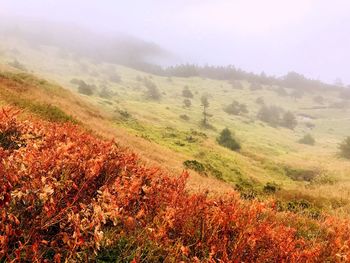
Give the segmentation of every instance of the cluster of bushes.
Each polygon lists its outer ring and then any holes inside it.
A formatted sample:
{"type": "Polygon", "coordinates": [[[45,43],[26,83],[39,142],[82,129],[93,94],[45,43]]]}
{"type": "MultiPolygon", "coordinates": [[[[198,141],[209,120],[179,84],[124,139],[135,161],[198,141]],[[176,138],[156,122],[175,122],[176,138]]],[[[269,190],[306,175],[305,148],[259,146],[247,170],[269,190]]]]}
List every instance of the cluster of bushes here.
{"type": "Polygon", "coordinates": [[[284,111],[282,108],[275,106],[269,106],[263,105],[259,111],[257,115],[258,119],[259,119],[264,122],[265,122],[274,127],[278,126],[282,126],[290,129],[294,129],[297,125],[298,124],[297,120],[295,116],[292,112],[288,111],[284,111]]]}
{"type": "Polygon", "coordinates": [[[77,79],[73,79],[69,82],[78,86],[78,92],[84,95],[90,96],[94,94],[94,92],[97,88],[96,85],[91,84],[87,84],[85,81],[77,79]]]}
{"type": "Polygon", "coordinates": [[[247,105],[239,102],[235,100],[233,100],[233,102],[225,107],[224,110],[227,113],[231,115],[243,115],[248,113],[247,105]]]}
{"type": "Polygon", "coordinates": [[[0,262],[94,262],[100,260],[118,261],[122,258],[135,262],[234,262],[332,262],[345,261],[350,255],[350,248],[346,245],[350,237],[350,222],[346,219],[339,219],[328,216],[312,219],[287,211],[280,213],[275,202],[242,201],[235,193],[218,197],[210,197],[203,193],[191,193],[186,190],[187,172],[176,178],[168,176],[157,169],[142,165],[136,155],[118,147],[117,143],[101,140],[71,124],[59,124],[17,119],[13,110],[1,110],[0,115],[0,134],[15,129],[18,136],[13,137],[25,141],[15,148],[0,146],[0,253],[0,262]],[[304,234],[312,232],[318,235],[304,234]]]}
{"type": "Polygon", "coordinates": [[[241,145],[240,144],[229,129],[227,128],[226,128],[222,130],[218,138],[217,139],[218,144],[233,151],[237,151],[241,149],[241,145]]]}
{"type": "Polygon", "coordinates": [[[208,163],[206,163],[204,164],[196,160],[185,160],[183,163],[184,167],[187,169],[193,170],[202,175],[208,176],[208,174],[210,174],[218,179],[222,180],[222,172],[217,169],[212,165],[208,163]]]}
{"type": "Polygon", "coordinates": [[[310,145],[314,145],[315,144],[315,140],[313,136],[310,134],[305,134],[298,142],[302,144],[310,145]]]}
{"type": "Polygon", "coordinates": [[[285,165],[283,168],[285,172],[285,174],[293,180],[298,181],[304,181],[311,182],[315,180],[319,175],[320,177],[320,171],[317,169],[305,169],[292,167],[285,165]]]}
{"type": "Polygon", "coordinates": [[[162,96],[160,91],[157,86],[153,81],[148,78],[145,77],[142,82],[143,82],[143,84],[146,88],[147,89],[145,94],[147,99],[156,100],[160,100],[162,96]]]}

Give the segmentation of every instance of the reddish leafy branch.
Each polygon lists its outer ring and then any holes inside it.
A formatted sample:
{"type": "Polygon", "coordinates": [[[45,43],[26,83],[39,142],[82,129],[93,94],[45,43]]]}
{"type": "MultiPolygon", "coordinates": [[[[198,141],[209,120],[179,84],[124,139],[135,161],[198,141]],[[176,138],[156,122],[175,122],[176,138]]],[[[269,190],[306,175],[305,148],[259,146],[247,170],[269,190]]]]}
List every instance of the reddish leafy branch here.
{"type": "MultiPolygon", "coordinates": [[[[185,189],[187,172],[178,178],[171,178],[161,173],[158,169],[148,168],[140,164],[136,156],[124,149],[120,149],[115,143],[101,140],[70,124],[59,124],[30,120],[24,121],[18,118],[18,113],[12,109],[3,109],[0,114],[0,260],[17,261],[21,260],[55,262],[76,260],[85,262],[95,258],[101,249],[113,248],[122,238],[132,238],[139,251],[153,243],[158,250],[146,252],[168,261],[247,262],[333,262],[350,260],[349,247],[350,232],[348,221],[327,217],[321,220],[311,220],[294,214],[277,212],[272,203],[244,202],[236,195],[213,199],[203,194],[189,194],[185,189]],[[314,226],[314,235],[310,238],[300,235],[301,229],[311,231],[309,225],[314,226]]],[[[136,263],[148,256],[138,252],[133,256],[136,263]]]]}

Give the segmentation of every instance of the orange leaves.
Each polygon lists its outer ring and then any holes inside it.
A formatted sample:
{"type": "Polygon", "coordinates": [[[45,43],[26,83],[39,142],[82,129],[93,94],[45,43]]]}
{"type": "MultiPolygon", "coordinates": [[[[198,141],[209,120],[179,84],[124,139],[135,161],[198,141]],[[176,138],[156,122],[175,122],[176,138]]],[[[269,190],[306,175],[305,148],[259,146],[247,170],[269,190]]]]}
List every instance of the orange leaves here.
{"type": "Polygon", "coordinates": [[[309,230],[304,218],[295,214],[279,213],[271,203],[248,202],[240,200],[237,194],[214,199],[202,194],[190,194],[185,190],[188,173],[184,173],[178,178],[171,178],[163,174],[156,168],[148,168],[139,163],[136,155],[118,147],[114,142],[106,142],[95,137],[70,124],[54,124],[30,120],[22,122],[16,118],[16,112],[7,109],[0,111],[0,132],[12,131],[0,149],[0,260],[10,261],[44,261],[49,262],[74,261],[78,255],[86,261],[94,261],[94,258],[104,246],[109,247],[121,240],[128,238],[133,240],[129,246],[136,246],[137,254],[133,262],[139,261],[141,250],[150,253],[163,253],[161,258],[179,262],[300,262],[347,261],[350,257],[350,225],[348,221],[328,217],[324,219],[308,221],[317,232],[313,237],[303,237],[302,233],[309,230]],[[155,244],[158,249],[153,252],[148,248],[150,243],[155,244]]]}

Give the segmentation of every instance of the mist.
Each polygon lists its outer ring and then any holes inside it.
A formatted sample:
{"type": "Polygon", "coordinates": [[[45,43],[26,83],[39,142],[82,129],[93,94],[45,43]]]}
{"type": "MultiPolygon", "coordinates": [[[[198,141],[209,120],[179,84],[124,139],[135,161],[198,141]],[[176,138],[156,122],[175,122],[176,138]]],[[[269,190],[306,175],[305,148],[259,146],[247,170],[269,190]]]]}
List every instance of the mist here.
{"type": "Polygon", "coordinates": [[[4,28],[10,29],[15,27],[19,30],[6,30],[23,38],[48,44],[53,44],[72,49],[84,55],[91,55],[107,61],[127,61],[131,64],[135,61],[143,61],[166,65],[182,63],[195,63],[201,65],[227,65],[232,64],[244,70],[259,73],[263,71],[270,75],[281,76],[293,70],[311,78],[331,83],[340,78],[345,83],[350,83],[350,77],[346,69],[350,67],[350,56],[347,49],[350,43],[350,20],[348,16],[350,5],[347,1],[278,1],[274,0],[262,1],[168,1],[149,0],[145,1],[66,1],[46,1],[42,0],[24,1],[0,1],[0,23],[3,29],[1,35],[5,34],[4,28]]]}

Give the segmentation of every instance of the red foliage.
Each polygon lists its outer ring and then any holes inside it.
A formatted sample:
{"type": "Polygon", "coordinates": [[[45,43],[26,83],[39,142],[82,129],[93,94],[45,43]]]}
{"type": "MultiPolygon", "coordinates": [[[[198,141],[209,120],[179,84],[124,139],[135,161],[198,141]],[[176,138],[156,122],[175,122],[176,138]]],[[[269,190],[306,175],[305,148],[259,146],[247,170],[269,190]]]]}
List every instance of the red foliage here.
{"type": "MultiPolygon", "coordinates": [[[[235,195],[215,199],[209,198],[204,194],[189,194],[185,189],[187,173],[175,179],[161,173],[158,169],[148,168],[142,165],[134,154],[122,149],[114,142],[101,140],[71,124],[58,124],[32,120],[23,121],[17,118],[17,113],[12,109],[3,109],[0,116],[0,260],[17,261],[22,260],[56,262],[75,260],[85,261],[92,260],[101,247],[112,247],[121,237],[133,237],[141,249],[151,241],[163,250],[164,257],[175,261],[240,262],[303,262],[346,261],[350,259],[349,243],[350,231],[349,222],[329,217],[319,220],[306,219],[294,214],[277,212],[272,204],[242,201],[235,195]],[[299,225],[306,225],[315,224],[318,234],[310,238],[298,234],[299,225]]],[[[140,260],[136,255],[134,262],[140,260]]]]}

